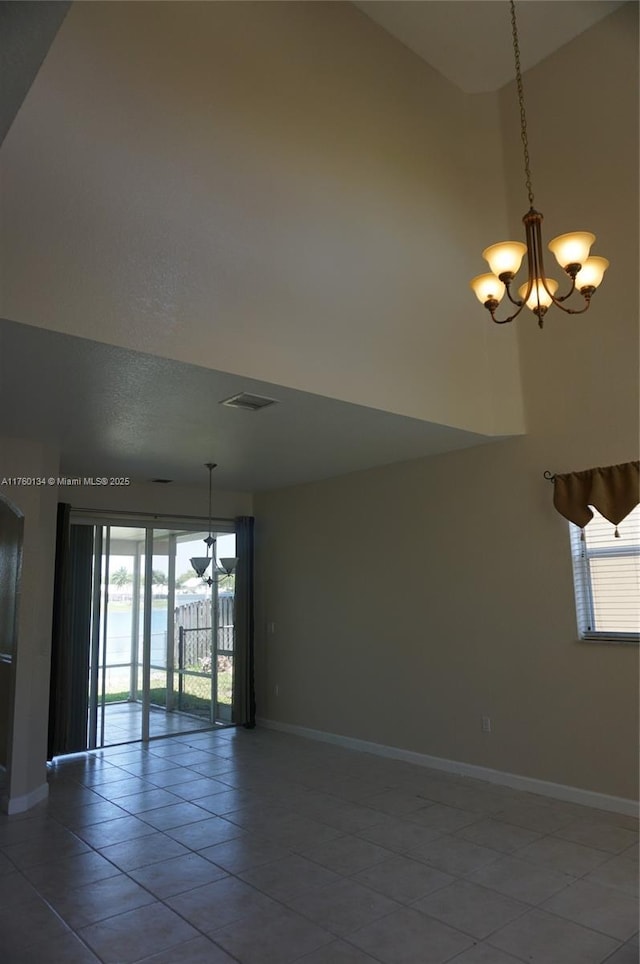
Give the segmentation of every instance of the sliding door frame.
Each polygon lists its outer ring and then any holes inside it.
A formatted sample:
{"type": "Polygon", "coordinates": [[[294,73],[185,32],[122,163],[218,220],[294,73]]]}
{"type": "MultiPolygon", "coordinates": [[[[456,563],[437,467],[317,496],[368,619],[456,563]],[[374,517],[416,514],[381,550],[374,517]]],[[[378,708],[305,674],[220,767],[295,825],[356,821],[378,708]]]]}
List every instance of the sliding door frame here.
{"type": "Polygon", "coordinates": [[[101,609],[100,604],[102,577],[103,539],[103,527],[99,525],[93,525],[94,538],[91,635],[90,652],[89,717],[87,743],[89,749],[95,749],[98,745],[97,732],[99,671],[100,659],[100,619],[101,609]]]}
{"type": "MultiPolygon", "coordinates": [[[[71,510],[71,524],[91,525],[94,529],[93,595],[92,608],[89,716],[87,749],[104,747],[105,726],[106,658],[108,605],[108,589],[103,600],[101,589],[103,583],[108,587],[110,536],[112,527],[140,528],[145,530],[144,555],[137,551],[134,557],[134,584],[132,597],[131,692],[137,695],[139,664],[140,584],[142,557],[145,571],[143,606],[142,657],[142,728],[139,742],[147,743],[164,736],[150,736],[152,613],[153,594],[151,574],[153,570],[154,533],[160,529],[167,530],[170,549],[175,549],[177,533],[208,531],[209,520],[194,516],[180,517],[78,508],[71,510]],[[98,738],[98,698],[101,706],[99,743],[98,738]],[[100,679],[100,657],[102,657],[102,679],[100,679]],[[106,553],[107,560],[103,571],[103,557],[106,553]]],[[[236,724],[218,719],[218,678],[219,592],[218,581],[216,577],[211,588],[211,683],[209,725],[185,732],[197,732],[236,724]]],[[[171,709],[169,705],[170,684],[175,676],[173,614],[175,606],[175,552],[168,551],[167,641],[166,666],[167,679],[165,712],[171,709]]],[[[211,519],[215,535],[236,534],[235,521],[227,519],[211,519]]]]}

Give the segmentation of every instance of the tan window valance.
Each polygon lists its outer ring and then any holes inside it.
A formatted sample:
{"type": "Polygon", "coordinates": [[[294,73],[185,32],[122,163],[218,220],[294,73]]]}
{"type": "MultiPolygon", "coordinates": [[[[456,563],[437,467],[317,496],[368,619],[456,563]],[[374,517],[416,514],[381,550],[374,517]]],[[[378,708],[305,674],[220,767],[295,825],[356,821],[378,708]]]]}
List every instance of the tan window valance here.
{"type": "Polygon", "coordinates": [[[594,517],[589,505],[593,505],[606,519],[616,526],[627,516],[640,501],[640,460],[611,466],[595,468],[583,471],[555,475],[553,479],[554,483],[554,507],[567,519],[582,528],[594,517]]]}

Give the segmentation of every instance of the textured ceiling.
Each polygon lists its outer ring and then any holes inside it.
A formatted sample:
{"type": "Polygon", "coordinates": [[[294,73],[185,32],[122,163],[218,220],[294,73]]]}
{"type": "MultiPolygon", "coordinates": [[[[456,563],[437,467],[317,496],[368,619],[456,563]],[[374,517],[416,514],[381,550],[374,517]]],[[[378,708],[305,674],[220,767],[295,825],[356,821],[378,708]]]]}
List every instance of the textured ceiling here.
{"type": "Polygon", "coordinates": [[[61,449],[61,470],[71,476],[126,476],[139,483],[162,477],[182,483],[202,483],[205,461],[217,461],[216,488],[253,492],[325,478],[384,464],[488,442],[485,437],[261,382],[7,321],[0,321],[0,435],[44,441],[61,449]],[[218,403],[241,390],[276,398],[279,403],[255,414],[223,406],[218,403]]]}

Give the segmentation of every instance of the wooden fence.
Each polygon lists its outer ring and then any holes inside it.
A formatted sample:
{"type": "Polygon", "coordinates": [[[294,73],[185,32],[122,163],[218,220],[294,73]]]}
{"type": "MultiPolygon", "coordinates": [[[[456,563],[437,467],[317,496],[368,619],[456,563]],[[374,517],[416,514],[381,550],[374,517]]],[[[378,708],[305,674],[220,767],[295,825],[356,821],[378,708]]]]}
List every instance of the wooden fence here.
{"type": "MultiPolygon", "coordinates": [[[[174,636],[176,648],[175,665],[179,667],[197,667],[210,666],[211,652],[211,600],[204,599],[175,607],[175,631],[174,636]]],[[[233,654],[234,606],[234,595],[220,594],[218,598],[218,628],[217,655],[233,654]]]]}

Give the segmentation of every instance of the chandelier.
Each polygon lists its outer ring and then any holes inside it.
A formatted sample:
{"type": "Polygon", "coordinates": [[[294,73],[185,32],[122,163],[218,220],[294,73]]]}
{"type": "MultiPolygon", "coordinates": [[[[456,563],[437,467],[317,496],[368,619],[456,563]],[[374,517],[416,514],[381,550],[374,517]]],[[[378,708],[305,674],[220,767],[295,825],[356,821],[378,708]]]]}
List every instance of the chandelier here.
{"type": "Polygon", "coordinates": [[[482,256],[488,262],[491,272],[477,276],[469,284],[496,324],[505,324],[514,320],[526,306],[537,316],[540,329],[549,306],[554,305],[569,314],[581,314],[588,310],[593,295],[610,263],[606,258],[588,255],[596,235],[585,231],[563,234],[553,239],[548,246],[559,265],[569,277],[571,284],[569,289],[563,296],[556,296],[558,282],[546,276],[543,260],[543,248],[541,226],[543,215],[534,208],[534,196],[532,187],[519,44],[514,0],[510,0],[512,34],[524,160],[525,181],[530,207],[522,219],[525,226],[526,243],[511,241],[494,244],[484,250],[482,256]],[[512,285],[526,253],[529,279],[518,290],[519,299],[513,296],[512,285]],[[501,321],[494,315],[504,295],[517,310],[501,321]],[[571,308],[564,304],[576,292],[583,297],[583,307],[571,308]]]}
{"type": "Polygon", "coordinates": [[[216,557],[216,540],[213,535],[212,512],[212,472],[216,467],[216,463],[206,463],[205,467],[209,470],[209,500],[208,523],[208,536],[203,540],[207,546],[205,557],[194,557],[189,560],[198,577],[203,578],[207,586],[212,586],[217,577],[223,575],[230,575],[235,571],[238,561],[236,557],[221,558],[219,566],[216,557]],[[213,560],[212,576],[204,578],[209,566],[213,560]]]}

